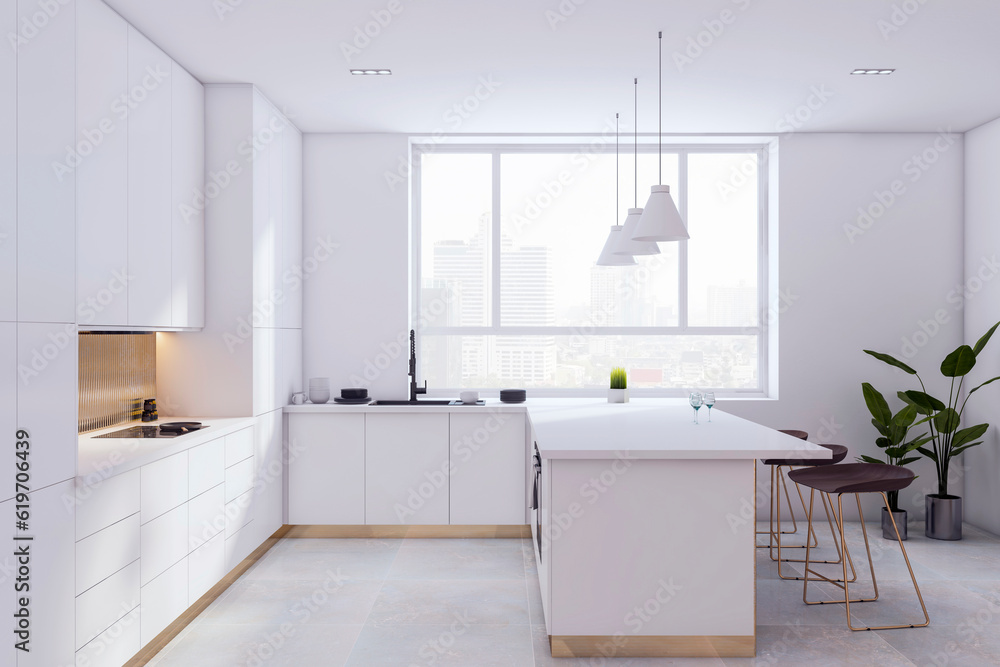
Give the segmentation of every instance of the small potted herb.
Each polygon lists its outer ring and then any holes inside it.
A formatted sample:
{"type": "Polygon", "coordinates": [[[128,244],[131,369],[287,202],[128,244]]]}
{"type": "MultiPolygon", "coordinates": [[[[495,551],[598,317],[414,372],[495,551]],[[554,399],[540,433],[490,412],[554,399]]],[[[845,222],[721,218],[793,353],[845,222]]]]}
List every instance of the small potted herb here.
{"type": "Polygon", "coordinates": [[[611,372],[610,379],[610,386],[608,396],[608,403],[627,403],[629,399],[626,371],[623,367],[614,367],[611,372]]]}

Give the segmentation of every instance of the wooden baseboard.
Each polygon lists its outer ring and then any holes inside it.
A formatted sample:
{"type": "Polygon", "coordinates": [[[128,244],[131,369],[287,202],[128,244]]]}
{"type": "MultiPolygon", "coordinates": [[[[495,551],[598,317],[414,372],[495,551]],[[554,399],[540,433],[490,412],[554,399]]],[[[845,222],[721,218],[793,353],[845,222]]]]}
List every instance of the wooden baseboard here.
{"type": "Polygon", "coordinates": [[[289,538],[361,538],[384,539],[415,538],[531,538],[530,526],[526,525],[293,525],[288,527],[288,532],[283,536],[289,538]]]}
{"type": "Polygon", "coordinates": [[[563,658],[578,657],[631,658],[654,657],[755,657],[755,636],[628,636],[550,636],[550,652],[553,657],[563,658]]]}
{"type": "Polygon", "coordinates": [[[209,590],[160,633],[144,646],[122,667],[141,667],[145,665],[228,588],[282,538],[289,532],[289,525],[284,525],[276,531],[209,590]]]}

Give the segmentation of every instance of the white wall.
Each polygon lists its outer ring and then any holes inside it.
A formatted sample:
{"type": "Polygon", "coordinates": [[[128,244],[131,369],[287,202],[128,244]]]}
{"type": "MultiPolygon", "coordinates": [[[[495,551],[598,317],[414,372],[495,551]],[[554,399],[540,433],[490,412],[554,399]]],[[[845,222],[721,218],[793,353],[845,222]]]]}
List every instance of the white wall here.
{"type": "MultiPolygon", "coordinates": [[[[780,312],[780,399],[725,402],[725,409],[768,426],[807,430],[813,441],[847,444],[852,459],[860,453],[875,454],[875,434],[862,398],[861,383],[868,380],[889,397],[911,386],[910,378],[865,355],[865,347],[906,359],[932,380],[942,357],[963,341],[962,315],[947,298],[962,276],[963,146],[961,135],[945,138],[932,134],[800,134],[782,138],[779,148],[779,288],[786,298],[771,305],[780,312]],[[878,193],[889,191],[896,180],[899,194],[872,223],[858,222],[858,207],[878,209],[878,193]],[[948,319],[924,342],[919,323],[932,321],[940,309],[948,319]],[[903,351],[902,339],[917,334],[919,349],[903,351]],[[928,161],[922,170],[913,157],[928,161]]],[[[406,397],[406,349],[393,358],[394,342],[408,330],[408,199],[406,182],[390,190],[384,173],[394,173],[407,155],[407,138],[395,135],[305,135],[305,233],[307,253],[309,240],[330,234],[339,245],[336,257],[305,284],[304,371],[307,377],[330,376],[334,392],[369,372],[370,393],[380,398],[406,397]]],[[[933,466],[923,460],[914,466],[921,477],[901,500],[919,518],[923,512],[922,494],[935,491],[933,466]]],[[[962,480],[957,479],[952,492],[962,493],[962,480]]],[[[762,469],[758,489],[766,488],[762,469]]]]}
{"type": "Polygon", "coordinates": [[[329,377],[334,397],[342,387],[366,386],[373,397],[384,399],[405,399],[407,394],[409,262],[408,239],[408,187],[406,181],[391,188],[385,177],[386,171],[396,175],[400,158],[405,163],[408,157],[408,138],[403,135],[306,135],[304,139],[304,268],[322,240],[338,244],[329,260],[318,261],[305,284],[303,315],[304,343],[303,366],[305,377],[329,377]]]}
{"type": "MultiPolygon", "coordinates": [[[[968,297],[964,300],[965,342],[973,346],[983,333],[1000,319],[1000,282],[997,261],[1000,254],[1000,190],[996,187],[1000,175],[1000,118],[966,133],[965,180],[965,282],[968,297]]],[[[998,383],[985,388],[973,396],[968,405],[963,425],[970,425],[986,422],[992,424],[982,445],[964,454],[965,494],[964,506],[966,521],[1000,535],[1000,516],[996,509],[1000,501],[1000,424],[996,408],[1000,394],[998,383]]],[[[996,336],[977,360],[977,366],[969,376],[974,386],[1000,373],[1000,336],[996,336]]]]}

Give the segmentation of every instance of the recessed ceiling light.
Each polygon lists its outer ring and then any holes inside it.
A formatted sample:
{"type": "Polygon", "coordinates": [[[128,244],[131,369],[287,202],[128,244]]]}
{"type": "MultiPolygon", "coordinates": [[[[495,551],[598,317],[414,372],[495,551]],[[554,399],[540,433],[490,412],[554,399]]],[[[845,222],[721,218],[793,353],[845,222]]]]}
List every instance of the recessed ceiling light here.
{"type": "Polygon", "coordinates": [[[353,75],[391,75],[391,70],[387,69],[350,69],[350,73],[353,75]]]}
{"type": "Polygon", "coordinates": [[[886,75],[891,74],[896,70],[892,69],[879,69],[860,68],[852,70],[851,75],[886,75]]]}

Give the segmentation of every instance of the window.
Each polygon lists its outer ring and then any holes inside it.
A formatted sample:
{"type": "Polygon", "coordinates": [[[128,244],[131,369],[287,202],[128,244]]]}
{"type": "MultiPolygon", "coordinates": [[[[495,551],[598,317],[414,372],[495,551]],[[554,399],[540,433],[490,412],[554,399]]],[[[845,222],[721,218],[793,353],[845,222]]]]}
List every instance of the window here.
{"type": "Polygon", "coordinates": [[[692,387],[761,394],[766,390],[766,317],[761,317],[766,285],[766,191],[763,145],[663,147],[661,180],[656,146],[640,146],[633,180],[633,151],[620,153],[618,207],[616,211],[614,145],[591,146],[414,146],[414,314],[420,345],[420,375],[436,390],[530,388],[535,395],[598,394],[607,388],[610,367],[625,365],[634,394],[677,395],[692,387]],[[684,243],[660,243],[660,255],[638,257],[636,267],[598,267],[595,263],[611,225],[623,222],[638,190],[637,203],[642,207],[652,184],[668,184],[692,238],[684,243]]]}

